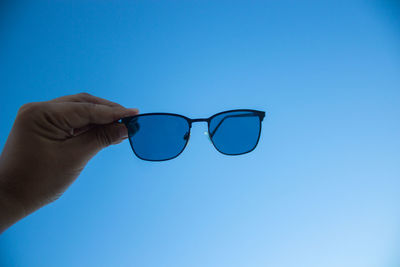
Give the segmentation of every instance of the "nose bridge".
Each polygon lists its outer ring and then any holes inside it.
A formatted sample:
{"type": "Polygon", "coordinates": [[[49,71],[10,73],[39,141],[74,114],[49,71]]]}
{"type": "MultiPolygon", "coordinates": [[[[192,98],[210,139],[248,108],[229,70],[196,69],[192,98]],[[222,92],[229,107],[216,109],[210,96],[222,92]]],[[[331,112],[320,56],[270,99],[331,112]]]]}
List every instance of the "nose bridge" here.
{"type": "Polygon", "coordinates": [[[193,123],[196,122],[208,122],[208,119],[206,118],[200,118],[196,119],[191,119],[192,124],[193,123]]]}
{"type": "Polygon", "coordinates": [[[206,122],[207,124],[207,128],[204,133],[207,136],[209,140],[210,141],[212,142],[208,132],[208,124],[210,120],[209,118],[198,118],[196,119],[190,119],[190,125],[191,125],[196,122],[206,122]]]}

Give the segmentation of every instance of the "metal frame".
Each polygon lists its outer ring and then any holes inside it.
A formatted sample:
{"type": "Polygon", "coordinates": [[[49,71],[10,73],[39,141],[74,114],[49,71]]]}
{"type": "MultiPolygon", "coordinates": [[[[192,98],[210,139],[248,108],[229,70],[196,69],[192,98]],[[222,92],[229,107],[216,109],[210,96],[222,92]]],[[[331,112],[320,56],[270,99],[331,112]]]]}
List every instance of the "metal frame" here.
{"type": "MultiPolygon", "coordinates": [[[[207,128],[210,139],[211,142],[217,151],[225,155],[240,155],[248,153],[254,150],[258,144],[261,134],[262,122],[265,116],[265,112],[256,110],[248,109],[236,109],[232,110],[225,111],[215,114],[208,118],[202,118],[192,119],[185,116],[179,114],[169,113],[160,113],[162,112],[154,113],[149,113],[139,114],[134,116],[122,118],[121,121],[127,128],[129,133],[130,130],[128,126],[131,120],[138,117],[156,115],[164,115],[175,116],[180,117],[186,120],[188,124],[188,128],[189,136],[186,140],[185,145],[179,153],[173,157],[165,159],[160,160],[156,160],[146,159],[139,156],[136,152],[133,146],[130,138],[128,138],[132,149],[135,155],[139,158],[143,160],[150,161],[164,161],[173,159],[179,156],[185,149],[187,145],[190,138],[190,134],[191,128],[193,123],[198,122],[207,122],[208,128],[207,128]],[[210,123],[212,119],[218,116],[227,113],[231,112],[251,112],[258,116],[260,125],[259,126],[259,132],[256,144],[251,150],[242,153],[236,154],[228,154],[221,151],[216,147],[212,138],[216,131],[225,119],[224,117],[217,126],[213,133],[210,132],[210,123]]],[[[248,116],[248,114],[237,115],[240,116],[248,116]]],[[[226,117],[236,117],[235,115],[226,117]]]]}

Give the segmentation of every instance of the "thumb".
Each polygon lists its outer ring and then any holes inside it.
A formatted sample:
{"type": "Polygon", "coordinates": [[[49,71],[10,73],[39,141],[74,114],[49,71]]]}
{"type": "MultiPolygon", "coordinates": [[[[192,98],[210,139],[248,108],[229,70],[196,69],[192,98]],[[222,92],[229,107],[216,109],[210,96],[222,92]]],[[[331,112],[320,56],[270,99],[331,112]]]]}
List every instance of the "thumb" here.
{"type": "Polygon", "coordinates": [[[125,125],[121,123],[113,123],[111,124],[103,125],[96,127],[90,131],[89,135],[93,135],[91,137],[94,147],[94,149],[100,150],[104,148],[113,144],[117,144],[119,143],[128,137],[128,133],[127,129],[125,125]]]}
{"type": "Polygon", "coordinates": [[[78,136],[73,137],[71,140],[79,149],[81,153],[80,154],[85,157],[87,156],[89,159],[99,152],[102,149],[113,144],[118,144],[129,136],[125,125],[121,123],[115,123],[108,124],[102,125],[97,125],[91,129],[78,136]]]}

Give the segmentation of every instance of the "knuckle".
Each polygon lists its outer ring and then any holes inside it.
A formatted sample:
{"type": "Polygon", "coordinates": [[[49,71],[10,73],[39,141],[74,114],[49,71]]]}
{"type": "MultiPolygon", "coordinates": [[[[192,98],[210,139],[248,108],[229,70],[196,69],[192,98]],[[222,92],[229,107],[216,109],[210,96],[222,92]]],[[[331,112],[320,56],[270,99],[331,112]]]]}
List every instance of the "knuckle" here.
{"type": "Polygon", "coordinates": [[[23,105],[22,105],[18,111],[15,122],[18,125],[25,127],[29,127],[34,124],[31,124],[35,122],[36,122],[42,118],[42,110],[41,103],[37,102],[33,102],[31,103],[27,103],[23,105]]]}
{"type": "Polygon", "coordinates": [[[82,92],[78,94],[78,96],[85,97],[91,97],[92,95],[86,92],[82,92]]]}
{"type": "Polygon", "coordinates": [[[44,104],[39,102],[30,102],[32,103],[27,103],[21,106],[19,110],[18,111],[18,117],[28,117],[35,116],[43,110],[43,108],[44,104]]]}
{"type": "Polygon", "coordinates": [[[56,115],[51,103],[45,102],[34,102],[28,103],[20,107],[17,114],[16,119],[16,123],[19,125],[26,125],[23,127],[28,127],[28,125],[33,125],[38,123],[42,125],[45,123],[47,123],[50,118],[56,115]]]}
{"type": "Polygon", "coordinates": [[[35,102],[29,102],[31,103],[26,103],[24,104],[20,107],[18,112],[21,113],[31,109],[35,106],[35,102]]]}

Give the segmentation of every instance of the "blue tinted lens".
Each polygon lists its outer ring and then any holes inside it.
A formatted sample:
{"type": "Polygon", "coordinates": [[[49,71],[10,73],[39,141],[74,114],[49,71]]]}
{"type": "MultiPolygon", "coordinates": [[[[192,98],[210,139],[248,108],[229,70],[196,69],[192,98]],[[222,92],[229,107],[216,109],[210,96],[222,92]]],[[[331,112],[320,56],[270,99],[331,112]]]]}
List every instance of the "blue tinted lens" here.
{"type": "Polygon", "coordinates": [[[209,125],[209,134],[214,145],[221,153],[232,155],[243,154],[252,150],[256,147],[260,135],[261,127],[261,121],[259,116],[255,112],[241,111],[232,111],[234,112],[223,113],[212,118],[209,125]]]}
{"type": "Polygon", "coordinates": [[[170,159],[175,157],[181,153],[185,147],[189,136],[189,122],[184,118],[179,116],[169,115],[141,115],[132,118],[127,125],[129,134],[129,139],[133,150],[138,157],[147,160],[152,160],[157,161],[170,159]]]}

